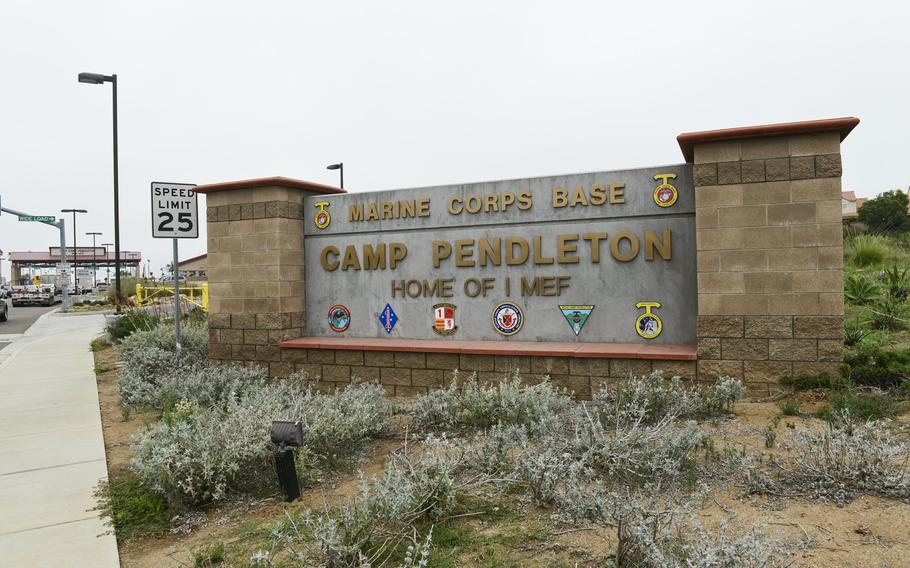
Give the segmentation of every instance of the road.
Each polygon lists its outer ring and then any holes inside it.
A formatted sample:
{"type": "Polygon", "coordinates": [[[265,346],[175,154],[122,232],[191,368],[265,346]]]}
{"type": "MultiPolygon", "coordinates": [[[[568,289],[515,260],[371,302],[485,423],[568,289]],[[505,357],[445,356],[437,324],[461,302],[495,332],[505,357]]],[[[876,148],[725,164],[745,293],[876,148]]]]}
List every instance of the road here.
{"type": "Polygon", "coordinates": [[[7,300],[9,310],[8,313],[8,321],[4,322],[0,322],[0,350],[9,345],[10,341],[26,331],[41,315],[60,306],[60,304],[53,306],[46,307],[42,306],[28,306],[12,307],[11,303],[7,300]]]}

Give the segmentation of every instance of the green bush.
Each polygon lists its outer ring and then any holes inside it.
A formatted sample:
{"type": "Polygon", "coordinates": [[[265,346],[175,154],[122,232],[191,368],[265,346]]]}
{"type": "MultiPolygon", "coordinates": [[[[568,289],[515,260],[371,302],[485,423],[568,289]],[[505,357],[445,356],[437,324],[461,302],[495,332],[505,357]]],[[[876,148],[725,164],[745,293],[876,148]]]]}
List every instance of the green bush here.
{"type": "Polygon", "coordinates": [[[849,242],[848,249],[848,259],[854,266],[863,267],[878,265],[884,262],[891,254],[891,249],[886,239],[877,235],[860,235],[855,237],[849,242]]]}
{"type": "Polygon", "coordinates": [[[879,285],[872,279],[862,274],[849,274],[845,277],[844,286],[844,293],[845,297],[849,302],[859,305],[865,304],[875,300],[881,297],[881,291],[879,285]]]}
{"type": "Polygon", "coordinates": [[[897,265],[893,265],[884,270],[882,274],[882,279],[890,297],[900,301],[905,301],[910,293],[910,271],[907,267],[902,268],[897,265]]]}
{"type": "Polygon", "coordinates": [[[169,530],[170,520],[175,513],[162,495],[151,491],[143,486],[135,474],[127,474],[99,482],[94,492],[97,502],[96,510],[105,521],[106,526],[112,527],[119,541],[138,536],[159,534],[169,530]]]}
{"type": "Polygon", "coordinates": [[[140,309],[132,309],[112,321],[106,328],[108,335],[113,343],[119,343],[124,339],[137,331],[148,331],[154,328],[160,323],[160,319],[156,314],[140,309]]]}
{"type": "Polygon", "coordinates": [[[845,357],[845,362],[850,370],[849,376],[853,384],[871,386],[884,389],[898,386],[910,377],[910,351],[906,350],[888,349],[872,346],[860,346],[859,348],[845,357]]]}
{"type": "Polygon", "coordinates": [[[865,392],[850,388],[841,390],[832,394],[829,405],[822,409],[819,413],[820,417],[830,422],[838,421],[841,416],[848,415],[854,419],[860,421],[879,420],[892,417],[897,414],[898,406],[892,395],[881,391],[873,391],[865,392]]]}
{"type": "Polygon", "coordinates": [[[845,388],[850,385],[846,380],[840,377],[833,377],[828,373],[821,373],[816,375],[808,374],[799,374],[792,376],[785,376],[780,378],[779,383],[786,386],[792,386],[794,390],[801,391],[821,388],[837,390],[845,388]]]}
{"type": "Polygon", "coordinates": [[[858,212],[858,220],[866,225],[870,231],[878,233],[885,232],[897,232],[910,230],[910,218],[908,218],[908,195],[899,189],[884,192],[876,197],[865,202],[858,212]]]}
{"type": "Polygon", "coordinates": [[[784,416],[798,416],[800,409],[800,401],[794,398],[790,397],[789,398],[779,401],[778,406],[784,416]]]}
{"type": "MultiPolygon", "coordinates": [[[[129,298],[134,297],[136,293],[136,278],[121,276],[121,294],[119,299],[119,303],[124,305],[128,303],[129,298]]],[[[112,281],[109,287],[105,294],[111,304],[118,304],[115,284],[112,281]]]]}

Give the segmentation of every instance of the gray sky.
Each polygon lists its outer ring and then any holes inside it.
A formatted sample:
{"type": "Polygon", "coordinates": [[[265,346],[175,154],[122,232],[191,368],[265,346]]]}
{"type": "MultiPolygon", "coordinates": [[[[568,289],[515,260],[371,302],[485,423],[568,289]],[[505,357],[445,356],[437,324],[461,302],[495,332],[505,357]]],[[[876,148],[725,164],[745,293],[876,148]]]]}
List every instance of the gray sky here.
{"type": "MultiPolygon", "coordinates": [[[[88,208],[79,221],[80,245],[88,244],[84,231],[102,231],[112,241],[111,87],[77,84],[78,71],[119,74],[122,248],[143,251],[155,272],[170,259],[170,241],[151,239],[149,185],[150,181],[205,183],[278,175],[335,184],[338,172],[325,171],[325,164],[344,160],[347,190],[360,191],[668,164],[683,161],[674,137],[686,131],[853,115],[863,120],[843,146],[844,187],[865,196],[910,184],[907,162],[908,91],[906,29],[910,8],[906,2],[754,2],[749,9],[736,2],[394,2],[270,2],[186,1],[127,2],[3,0],[0,4],[0,189],[3,205],[37,214],[57,214],[62,207],[88,208]]],[[[58,238],[51,228],[0,215],[0,246],[4,251],[45,250],[58,238]]],[[[198,241],[182,241],[181,259],[205,252],[204,231],[198,241]]]]}

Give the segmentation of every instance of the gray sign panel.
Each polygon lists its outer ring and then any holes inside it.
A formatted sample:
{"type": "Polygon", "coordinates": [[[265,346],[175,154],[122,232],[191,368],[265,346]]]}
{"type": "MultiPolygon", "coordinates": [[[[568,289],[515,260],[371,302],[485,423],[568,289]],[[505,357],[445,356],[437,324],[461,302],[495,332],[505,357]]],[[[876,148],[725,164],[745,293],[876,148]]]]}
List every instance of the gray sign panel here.
{"type": "Polygon", "coordinates": [[[684,164],[666,167],[416,189],[308,198],[305,240],[307,335],[348,337],[479,340],[519,340],[679,344],[695,342],[696,296],[694,202],[690,168],[684,164]],[[512,302],[523,311],[524,323],[517,333],[506,337],[493,327],[492,310],[502,302],[512,302]],[[661,319],[662,333],[651,340],[636,334],[636,319],[646,311],[635,306],[642,301],[662,304],[652,312],[661,319]],[[387,219],[356,220],[349,215],[349,205],[377,203],[376,215],[381,215],[382,201],[400,203],[386,206],[387,219]],[[454,333],[437,333],[434,305],[455,305],[454,333]],[[350,325],[342,334],[331,330],[327,316],[332,305],[344,305],[351,313],[350,325]],[[655,203],[655,190],[666,180],[655,175],[676,174],[677,178],[665,178],[676,190],[676,201],[667,208],[655,203]],[[559,306],[592,306],[593,310],[580,328],[568,322],[559,306]],[[398,319],[390,333],[379,317],[388,302],[398,319]],[[318,228],[314,212],[329,211],[329,223],[318,228]],[[400,218],[405,200],[414,200],[413,214],[400,218]],[[471,196],[470,206],[476,213],[463,212],[471,196]]]}

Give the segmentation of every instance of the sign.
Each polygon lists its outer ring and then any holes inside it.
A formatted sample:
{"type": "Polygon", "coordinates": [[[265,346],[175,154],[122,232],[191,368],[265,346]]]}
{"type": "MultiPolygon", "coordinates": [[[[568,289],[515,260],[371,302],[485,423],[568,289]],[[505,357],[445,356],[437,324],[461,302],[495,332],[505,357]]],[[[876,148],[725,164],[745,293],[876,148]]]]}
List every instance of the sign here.
{"type": "Polygon", "coordinates": [[[46,222],[55,223],[57,220],[55,216],[39,216],[23,215],[19,215],[18,218],[19,221],[34,222],[46,222]]]}
{"type": "Polygon", "coordinates": [[[151,199],[152,233],[153,238],[198,238],[198,228],[199,224],[197,195],[193,189],[196,184],[181,184],[173,183],[151,182],[151,199]]]}
{"type": "MultiPolygon", "coordinates": [[[[322,314],[342,302],[352,316],[344,335],[363,338],[440,339],[506,341],[603,342],[646,344],[696,344],[696,293],[695,203],[691,164],[385,191],[309,196],[303,205],[305,312],[322,314]],[[639,320],[646,307],[635,307],[643,301],[661,305],[639,320]],[[394,306],[395,317],[386,314],[386,305],[394,306]],[[323,212],[332,212],[329,223],[323,212]]],[[[306,336],[331,336],[335,333],[325,318],[306,318],[306,336]]]]}
{"type": "MultiPolygon", "coordinates": [[[[106,251],[104,247],[75,247],[70,246],[66,247],[66,256],[71,259],[74,255],[78,255],[80,257],[92,257],[93,255],[97,257],[103,257],[106,255],[106,251]]],[[[58,246],[49,247],[49,255],[52,256],[60,257],[61,248],[58,246]]]]}

